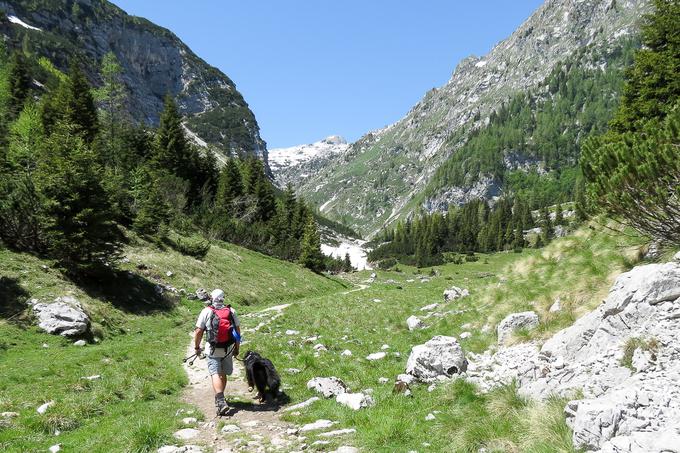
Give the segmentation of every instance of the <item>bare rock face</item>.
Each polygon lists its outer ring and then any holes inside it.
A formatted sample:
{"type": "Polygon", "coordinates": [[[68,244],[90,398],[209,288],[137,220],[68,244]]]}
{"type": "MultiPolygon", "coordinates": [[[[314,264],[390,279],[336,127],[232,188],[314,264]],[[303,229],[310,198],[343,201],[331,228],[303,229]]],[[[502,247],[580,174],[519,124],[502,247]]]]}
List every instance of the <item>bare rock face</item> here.
{"type": "Polygon", "coordinates": [[[406,373],[412,376],[422,382],[429,382],[443,378],[450,378],[467,370],[467,362],[464,352],[455,337],[441,336],[435,336],[424,344],[413,347],[407,362],[406,373]]]}
{"type": "Polygon", "coordinates": [[[307,388],[322,394],[326,398],[336,397],[341,394],[347,392],[347,387],[342,380],[336,377],[316,377],[307,382],[307,388]]]}
{"type": "Polygon", "coordinates": [[[594,311],[577,320],[574,325],[557,333],[539,349],[533,344],[519,345],[500,349],[494,354],[470,355],[468,378],[485,390],[515,380],[518,384],[520,393],[531,398],[544,399],[556,394],[567,397],[581,395],[581,399],[570,401],[565,408],[566,420],[573,429],[573,445],[578,449],[616,453],[679,451],[680,441],[680,281],[680,261],[640,266],[618,277],[605,301],[594,311]]]}
{"type": "MultiPolygon", "coordinates": [[[[212,145],[221,151],[217,158],[225,156],[227,152],[255,156],[263,160],[267,169],[268,156],[265,142],[261,139],[257,122],[254,115],[230,78],[201,59],[173,33],[146,20],[131,16],[110,2],[101,0],[74,0],[74,8],[64,6],[64,2],[51,0],[38,2],[0,0],[0,7],[6,14],[15,16],[42,31],[25,37],[30,42],[34,39],[38,41],[33,47],[40,56],[45,56],[62,71],[68,70],[70,59],[77,54],[83,61],[83,69],[92,83],[101,85],[99,70],[103,55],[113,51],[121,65],[123,82],[128,93],[126,110],[131,118],[157,126],[165,97],[168,93],[177,99],[179,108],[184,116],[189,138],[201,146],[212,145]]],[[[4,20],[0,25],[0,33],[21,42],[22,26],[4,20]]]]}
{"type": "Polygon", "coordinates": [[[518,330],[523,329],[530,330],[539,326],[539,318],[537,314],[531,310],[527,312],[515,313],[509,315],[500,322],[497,328],[498,344],[504,344],[512,335],[512,334],[518,330]]]}
{"type": "Polygon", "coordinates": [[[90,318],[84,311],[81,305],[75,298],[68,296],[56,298],[53,303],[41,303],[36,300],[31,301],[33,311],[38,319],[38,326],[48,333],[68,337],[83,335],[89,330],[90,324],[90,318]]]}

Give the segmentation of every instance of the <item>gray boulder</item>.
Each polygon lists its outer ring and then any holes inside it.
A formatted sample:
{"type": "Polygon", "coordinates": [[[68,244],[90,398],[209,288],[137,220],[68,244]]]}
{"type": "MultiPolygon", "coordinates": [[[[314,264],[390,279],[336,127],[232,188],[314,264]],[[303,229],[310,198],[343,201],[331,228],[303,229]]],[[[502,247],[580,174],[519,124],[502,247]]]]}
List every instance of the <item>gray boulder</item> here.
{"type": "Polygon", "coordinates": [[[424,327],[423,321],[419,318],[415,316],[411,316],[406,320],[409,331],[420,329],[424,327]]]}
{"type": "Polygon", "coordinates": [[[469,295],[469,291],[466,289],[462,289],[454,286],[444,291],[443,295],[446,302],[449,302],[457,299],[466,297],[469,295]]]}
{"type": "Polygon", "coordinates": [[[407,362],[406,373],[423,382],[428,382],[443,378],[449,378],[467,370],[467,361],[463,350],[455,338],[446,336],[435,336],[424,344],[413,347],[407,362]]]}
{"type": "Polygon", "coordinates": [[[29,301],[32,306],[33,312],[38,320],[38,326],[49,334],[59,335],[67,337],[77,336],[85,334],[90,329],[90,318],[84,311],[80,303],[74,298],[70,296],[56,298],[53,303],[41,303],[36,300],[29,301]]]}
{"type": "Polygon", "coordinates": [[[336,377],[316,377],[307,382],[307,388],[322,394],[326,398],[336,397],[341,394],[347,392],[347,387],[342,380],[336,377]]]}
{"type": "Polygon", "coordinates": [[[509,315],[500,322],[497,328],[498,344],[504,344],[509,339],[514,332],[520,329],[525,329],[530,330],[536,328],[539,324],[539,317],[534,311],[528,311],[527,312],[515,313],[509,315]]]}

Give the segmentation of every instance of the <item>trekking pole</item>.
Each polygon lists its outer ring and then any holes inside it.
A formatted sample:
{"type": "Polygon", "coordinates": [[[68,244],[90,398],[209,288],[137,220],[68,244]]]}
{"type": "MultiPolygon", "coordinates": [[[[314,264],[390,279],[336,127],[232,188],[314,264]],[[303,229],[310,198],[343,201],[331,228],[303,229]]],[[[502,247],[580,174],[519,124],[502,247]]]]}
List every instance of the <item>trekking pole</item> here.
{"type": "MultiPolygon", "coordinates": [[[[183,363],[185,363],[189,360],[196,357],[198,355],[195,353],[191,355],[187,357],[186,356],[183,360],[183,363]]],[[[194,362],[192,360],[192,362],[190,364],[194,362]]]]}
{"type": "Polygon", "coordinates": [[[189,366],[192,366],[196,359],[201,358],[202,358],[202,353],[200,357],[198,354],[194,354],[193,360],[192,358],[191,361],[188,362],[189,366]]]}

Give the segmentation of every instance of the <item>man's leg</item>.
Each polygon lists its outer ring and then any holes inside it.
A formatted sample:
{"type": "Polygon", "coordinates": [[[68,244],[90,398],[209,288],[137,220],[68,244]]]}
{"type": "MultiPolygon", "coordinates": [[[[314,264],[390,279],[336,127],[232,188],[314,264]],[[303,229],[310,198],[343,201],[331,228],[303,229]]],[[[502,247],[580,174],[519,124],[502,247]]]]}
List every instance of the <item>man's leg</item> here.
{"type": "Polygon", "coordinates": [[[208,357],[208,367],[215,396],[215,403],[217,415],[225,415],[228,410],[228,406],[224,396],[224,390],[226,386],[227,380],[226,376],[222,369],[222,363],[221,359],[208,357]]]}

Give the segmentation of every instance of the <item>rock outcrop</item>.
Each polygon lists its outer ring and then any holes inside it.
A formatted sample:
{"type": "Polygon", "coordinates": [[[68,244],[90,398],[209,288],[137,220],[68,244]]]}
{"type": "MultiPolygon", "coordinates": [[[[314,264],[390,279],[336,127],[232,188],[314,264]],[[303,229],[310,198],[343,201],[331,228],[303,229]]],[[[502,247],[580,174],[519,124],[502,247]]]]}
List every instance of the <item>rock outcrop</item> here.
{"type": "Polygon", "coordinates": [[[528,311],[527,312],[515,313],[509,315],[500,322],[497,328],[498,343],[503,344],[517,331],[522,329],[527,330],[535,329],[539,324],[539,317],[534,311],[528,311]]]}
{"type": "Polygon", "coordinates": [[[445,336],[435,336],[424,344],[413,347],[407,362],[406,373],[412,376],[416,379],[422,382],[431,382],[440,379],[450,378],[467,370],[467,361],[464,353],[456,338],[445,336]]]}
{"type": "Polygon", "coordinates": [[[87,333],[90,327],[90,319],[83,309],[81,305],[75,298],[68,296],[56,298],[53,303],[41,303],[36,300],[32,300],[28,303],[32,305],[32,309],[38,320],[38,327],[51,334],[71,337],[83,335],[87,333]]]}
{"type": "Polygon", "coordinates": [[[573,443],[576,448],[604,452],[645,452],[678,451],[680,441],[680,263],[676,262],[640,266],[618,277],[605,301],[594,311],[582,317],[572,326],[557,333],[539,349],[533,344],[518,345],[501,349],[495,354],[470,355],[469,379],[487,389],[516,380],[521,394],[542,400],[554,394],[569,397],[580,395],[580,399],[570,401],[565,410],[568,422],[573,429],[573,443]]]}

